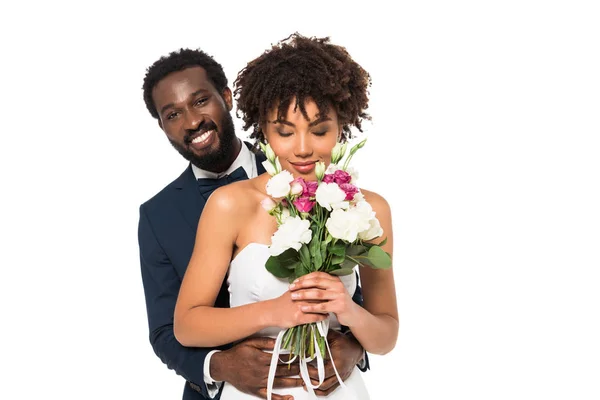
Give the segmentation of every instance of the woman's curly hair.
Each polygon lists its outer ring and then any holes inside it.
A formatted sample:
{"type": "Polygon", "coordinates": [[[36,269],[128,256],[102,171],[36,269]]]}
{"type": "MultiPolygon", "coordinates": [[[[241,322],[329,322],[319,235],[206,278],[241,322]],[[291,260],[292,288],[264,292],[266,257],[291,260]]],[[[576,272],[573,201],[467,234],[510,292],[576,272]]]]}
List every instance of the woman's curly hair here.
{"type": "Polygon", "coordinates": [[[321,38],[309,38],[295,33],[274,45],[240,71],[234,83],[238,115],[242,114],[245,130],[253,127],[250,137],[263,142],[265,138],[260,126],[266,122],[268,113],[277,106],[277,120],[284,120],[291,102],[295,100],[295,104],[308,121],[308,117],[304,105],[306,100],[311,99],[316,103],[320,115],[325,115],[331,105],[334,109],[342,126],[341,141],[352,137],[350,128],[354,126],[362,133],[361,122],[371,117],[365,112],[368,106],[368,89],[371,84],[371,77],[361,66],[352,59],[344,47],[331,44],[329,37],[321,38]]]}

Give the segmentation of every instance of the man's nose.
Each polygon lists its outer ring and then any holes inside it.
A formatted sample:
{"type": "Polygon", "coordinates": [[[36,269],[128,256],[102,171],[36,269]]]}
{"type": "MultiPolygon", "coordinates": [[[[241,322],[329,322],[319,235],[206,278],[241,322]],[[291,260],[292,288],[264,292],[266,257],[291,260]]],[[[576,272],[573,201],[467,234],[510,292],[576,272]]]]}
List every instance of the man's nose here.
{"type": "Polygon", "coordinates": [[[190,130],[194,131],[198,129],[201,124],[203,123],[204,119],[203,115],[201,113],[195,112],[193,109],[186,112],[185,115],[184,127],[186,130],[190,130]]]}

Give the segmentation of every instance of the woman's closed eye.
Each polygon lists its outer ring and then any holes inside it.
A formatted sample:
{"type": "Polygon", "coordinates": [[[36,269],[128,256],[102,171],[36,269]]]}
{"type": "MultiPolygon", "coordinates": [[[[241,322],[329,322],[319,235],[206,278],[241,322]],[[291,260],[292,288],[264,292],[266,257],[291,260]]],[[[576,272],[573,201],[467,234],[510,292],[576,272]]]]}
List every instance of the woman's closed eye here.
{"type": "Polygon", "coordinates": [[[278,130],[277,129],[277,133],[282,137],[288,137],[292,135],[294,133],[290,132],[286,132],[278,130]]]}

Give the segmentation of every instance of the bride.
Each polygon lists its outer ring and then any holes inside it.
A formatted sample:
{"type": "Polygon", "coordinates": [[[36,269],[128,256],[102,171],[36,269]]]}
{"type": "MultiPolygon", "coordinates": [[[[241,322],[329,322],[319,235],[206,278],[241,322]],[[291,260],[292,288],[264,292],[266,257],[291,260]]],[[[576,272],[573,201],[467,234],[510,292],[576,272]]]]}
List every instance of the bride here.
{"type": "MultiPolygon", "coordinates": [[[[194,251],[180,290],[175,311],[174,329],[177,340],[186,347],[213,347],[237,341],[250,336],[276,336],[281,330],[298,325],[330,319],[330,329],[339,329],[341,325],[347,326],[368,353],[385,354],[395,347],[398,331],[398,317],[392,268],[384,270],[359,266],[364,302],[364,308],[353,302],[351,297],[357,284],[355,274],[340,278],[319,272],[306,275],[290,286],[287,280],[277,278],[266,270],[265,263],[269,256],[268,246],[277,227],[276,220],[262,208],[261,203],[267,196],[265,188],[270,175],[262,174],[255,178],[231,184],[216,190],[208,200],[198,226],[194,251]],[[214,302],[226,275],[231,299],[231,308],[214,308],[214,302]]],[[[361,121],[367,117],[369,75],[349,55],[343,47],[331,44],[328,39],[307,38],[295,33],[248,64],[238,75],[235,85],[238,109],[242,114],[246,129],[253,128],[251,138],[268,143],[279,158],[282,168],[306,180],[316,180],[315,166],[320,160],[328,166],[335,141],[348,139],[351,126],[361,130],[361,121]]],[[[388,242],[382,248],[392,254],[393,240],[390,208],[385,199],[372,191],[360,190],[377,215],[388,242]]],[[[355,368],[345,384],[356,399],[369,399],[359,369],[355,368]]],[[[238,391],[234,386],[225,384],[220,399],[252,399],[257,397],[238,391]]],[[[309,394],[300,387],[273,392],[299,399],[308,399],[309,394]]],[[[341,386],[327,397],[336,399],[348,398],[341,386]]]]}

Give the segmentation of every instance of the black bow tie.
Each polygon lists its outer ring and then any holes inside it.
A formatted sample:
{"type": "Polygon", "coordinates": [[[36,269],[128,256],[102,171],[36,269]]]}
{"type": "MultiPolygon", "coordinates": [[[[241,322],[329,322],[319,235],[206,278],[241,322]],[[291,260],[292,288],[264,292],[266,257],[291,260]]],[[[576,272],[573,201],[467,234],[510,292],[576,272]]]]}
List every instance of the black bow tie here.
{"type": "Polygon", "coordinates": [[[205,198],[208,198],[213,191],[220,187],[237,181],[244,180],[248,178],[246,173],[243,167],[239,167],[230,174],[224,176],[220,178],[203,178],[197,179],[200,191],[205,198]]]}

